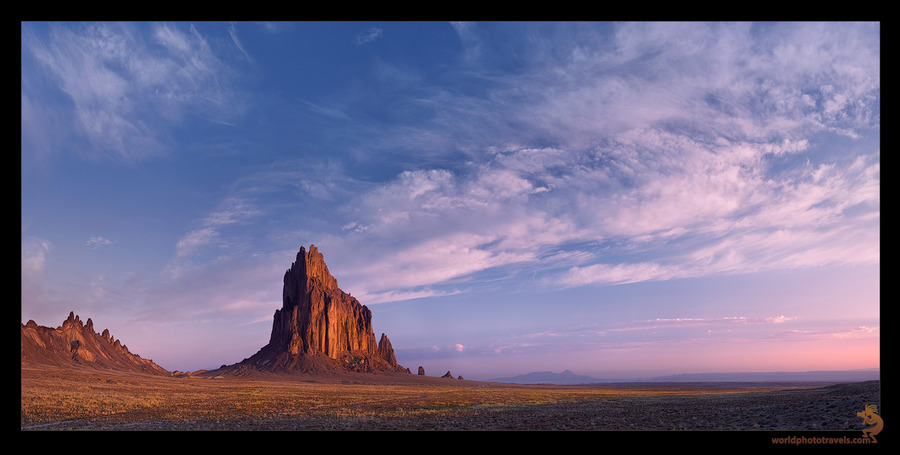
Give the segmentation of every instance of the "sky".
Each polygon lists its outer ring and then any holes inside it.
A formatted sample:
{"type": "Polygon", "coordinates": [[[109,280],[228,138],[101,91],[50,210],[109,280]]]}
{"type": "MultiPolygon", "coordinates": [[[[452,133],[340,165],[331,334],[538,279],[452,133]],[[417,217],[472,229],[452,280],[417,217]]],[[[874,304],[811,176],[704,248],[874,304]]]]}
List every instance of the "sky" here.
{"type": "Polygon", "coordinates": [[[372,310],[375,335],[388,334],[400,365],[483,380],[540,371],[565,371],[602,378],[632,378],[685,373],[839,370],[880,367],[880,23],[597,22],[325,22],[21,23],[21,320],[57,328],[72,311],[169,371],[195,371],[240,362],[268,343],[274,312],[281,307],[282,279],[302,246],[316,245],[340,287],[372,310]]]}

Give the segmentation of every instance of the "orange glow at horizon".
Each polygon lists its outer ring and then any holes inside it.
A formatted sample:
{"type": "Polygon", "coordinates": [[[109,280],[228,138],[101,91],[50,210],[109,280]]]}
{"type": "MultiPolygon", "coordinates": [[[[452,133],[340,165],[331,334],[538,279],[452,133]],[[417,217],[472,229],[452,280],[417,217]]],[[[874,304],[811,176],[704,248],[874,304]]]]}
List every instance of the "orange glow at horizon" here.
{"type": "Polygon", "coordinates": [[[752,372],[846,370],[876,368],[880,367],[880,346],[877,336],[855,339],[830,338],[826,339],[778,342],[754,340],[716,344],[705,344],[694,346],[684,346],[678,343],[667,346],[659,346],[639,352],[631,352],[632,364],[652,365],[658,369],[671,369],[675,373],[714,372],[752,372]]]}

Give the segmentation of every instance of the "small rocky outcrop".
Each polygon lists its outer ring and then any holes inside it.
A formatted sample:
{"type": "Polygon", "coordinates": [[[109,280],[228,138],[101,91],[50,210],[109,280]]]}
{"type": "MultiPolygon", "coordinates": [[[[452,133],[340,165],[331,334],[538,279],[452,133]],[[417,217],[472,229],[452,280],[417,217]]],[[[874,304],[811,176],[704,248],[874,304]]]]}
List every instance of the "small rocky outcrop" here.
{"type": "Polygon", "coordinates": [[[418,375],[423,376],[425,375],[425,371],[423,367],[421,366],[419,366],[418,369],[418,375]]]}
{"type": "Polygon", "coordinates": [[[249,374],[255,371],[271,371],[289,373],[390,372],[409,372],[398,364],[390,341],[385,334],[376,342],[373,328],[371,311],[356,299],[339,288],[337,280],[330,274],[322,254],[312,244],[308,251],[302,246],[294,262],[284,275],[282,308],[275,310],[269,343],[248,359],[231,366],[224,366],[212,373],[218,374],[225,370],[234,374],[249,374]]]}
{"type": "Polygon", "coordinates": [[[377,346],[376,352],[377,356],[389,364],[393,365],[397,365],[397,361],[390,341],[386,335],[383,332],[377,346]]]}
{"type": "Polygon", "coordinates": [[[450,378],[452,379],[453,377],[450,371],[446,371],[448,372],[444,374],[446,375],[440,376],[443,378],[450,378]]]}
{"type": "Polygon", "coordinates": [[[78,315],[71,311],[68,317],[57,329],[41,326],[31,320],[21,326],[21,351],[22,365],[35,366],[70,367],[79,366],[162,375],[171,375],[168,371],[153,362],[129,351],[119,340],[114,340],[107,328],[99,335],[94,331],[93,322],[90,318],[84,324],[78,315]]]}

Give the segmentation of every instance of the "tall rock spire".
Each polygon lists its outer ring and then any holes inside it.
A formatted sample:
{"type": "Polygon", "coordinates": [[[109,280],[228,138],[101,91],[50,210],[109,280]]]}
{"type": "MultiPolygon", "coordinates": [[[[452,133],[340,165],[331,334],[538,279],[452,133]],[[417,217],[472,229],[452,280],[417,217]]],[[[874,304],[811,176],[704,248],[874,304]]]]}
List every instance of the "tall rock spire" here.
{"type": "Polygon", "coordinates": [[[356,371],[407,371],[397,364],[393,350],[387,337],[383,335],[380,343],[376,342],[372,324],[372,315],[370,310],[349,294],[340,289],[336,280],[329,272],[322,255],[313,244],[308,250],[302,246],[291,266],[285,273],[284,278],[282,307],[275,312],[269,343],[256,354],[242,363],[256,368],[269,369],[311,371],[323,366],[356,371]]]}
{"type": "Polygon", "coordinates": [[[355,298],[339,289],[337,281],[329,272],[322,255],[312,244],[308,252],[302,246],[296,260],[284,275],[283,300],[282,308],[276,311],[270,343],[284,348],[292,354],[311,354],[317,352],[335,359],[344,351],[359,351],[366,354],[374,354],[377,347],[371,323],[371,312],[355,298]]]}

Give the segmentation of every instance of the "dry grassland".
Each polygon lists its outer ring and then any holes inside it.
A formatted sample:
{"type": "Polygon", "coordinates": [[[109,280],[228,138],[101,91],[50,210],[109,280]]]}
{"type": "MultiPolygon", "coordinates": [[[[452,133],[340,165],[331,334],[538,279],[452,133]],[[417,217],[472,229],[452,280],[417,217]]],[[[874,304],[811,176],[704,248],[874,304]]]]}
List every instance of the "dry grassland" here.
{"type": "Polygon", "coordinates": [[[879,392],[877,383],[864,391],[835,391],[827,388],[807,389],[707,386],[524,386],[416,376],[270,379],[155,377],[113,372],[41,370],[23,368],[21,390],[21,430],[60,430],[83,429],[112,430],[621,430],[860,429],[860,421],[855,415],[872,396],[857,396],[879,392]]]}

